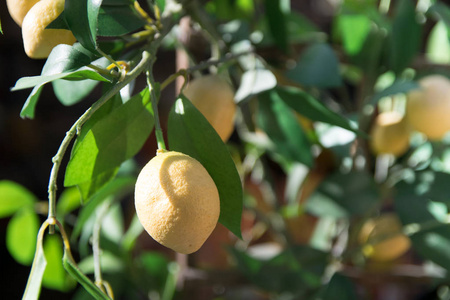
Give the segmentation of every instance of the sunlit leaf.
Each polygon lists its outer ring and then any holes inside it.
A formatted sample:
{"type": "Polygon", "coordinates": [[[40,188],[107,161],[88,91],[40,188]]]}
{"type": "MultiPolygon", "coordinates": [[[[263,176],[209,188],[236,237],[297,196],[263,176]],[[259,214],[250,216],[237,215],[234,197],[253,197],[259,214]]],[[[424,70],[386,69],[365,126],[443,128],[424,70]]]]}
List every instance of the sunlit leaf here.
{"type": "Polygon", "coordinates": [[[6,245],[9,252],[14,259],[18,262],[25,265],[30,265],[33,260],[36,246],[36,241],[40,223],[37,215],[31,207],[25,207],[17,212],[11,219],[8,224],[6,232],[6,245]]]}
{"type": "Polygon", "coordinates": [[[353,55],[359,52],[363,45],[365,40],[371,29],[371,21],[366,15],[360,14],[340,14],[337,19],[337,25],[339,32],[342,37],[343,45],[345,50],[349,55],[353,55]]]}
{"type": "Polygon", "coordinates": [[[7,217],[13,214],[22,208],[27,207],[31,208],[37,200],[35,196],[23,186],[19,184],[12,181],[6,180],[2,180],[0,183],[0,195],[1,199],[0,204],[0,218],[7,217]]]}
{"type": "Polygon", "coordinates": [[[177,151],[187,154],[196,159],[204,166],[216,184],[220,198],[220,214],[219,221],[238,237],[241,237],[241,229],[240,225],[241,221],[243,195],[240,178],[235,165],[227,148],[217,133],[202,114],[198,111],[190,101],[183,96],[179,96],[181,97],[176,101],[169,114],[168,135],[170,150],[177,151]]]}

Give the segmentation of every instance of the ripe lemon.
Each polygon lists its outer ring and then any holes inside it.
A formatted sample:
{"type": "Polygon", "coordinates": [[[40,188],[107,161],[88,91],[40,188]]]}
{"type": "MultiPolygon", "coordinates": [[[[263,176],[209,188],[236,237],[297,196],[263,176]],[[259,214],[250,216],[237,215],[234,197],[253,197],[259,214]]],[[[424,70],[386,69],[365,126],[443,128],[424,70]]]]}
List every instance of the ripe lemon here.
{"type": "Polygon", "coordinates": [[[402,226],[397,216],[392,213],[380,215],[378,218],[370,219],[364,224],[359,234],[359,240],[363,247],[363,252],[366,256],[375,261],[384,262],[393,260],[401,256],[408,251],[411,245],[410,239],[402,233],[402,226]]]}
{"type": "Polygon", "coordinates": [[[31,58],[39,59],[42,58],[47,58],[53,48],[59,44],[65,44],[72,45],[76,40],[71,31],[62,29],[45,29],[49,24],[59,16],[64,9],[64,0],[41,0],[34,5],[28,12],[23,20],[22,29],[22,34],[25,52],[31,58]]]}
{"type": "Polygon", "coordinates": [[[371,149],[374,154],[391,154],[398,156],[406,152],[410,144],[410,132],[409,127],[403,116],[399,113],[394,111],[383,112],[378,115],[375,120],[370,133],[371,137],[370,144],[371,149]]]}
{"type": "Polygon", "coordinates": [[[220,212],[220,204],[218,190],[213,180],[205,169],[198,161],[187,155],[173,151],[161,151],[146,164],[139,174],[135,187],[135,205],[138,218],[145,229],[157,242],[177,252],[187,254],[197,251],[211,234],[217,223],[220,212]]]}
{"type": "Polygon", "coordinates": [[[192,80],[186,87],[183,92],[184,94],[205,117],[213,127],[225,143],[229,139],[234,129],[234,117],[236,109],[236,105],[234,101],[234,92],[231,86],[223,79],[217,75],[208,75],[192,80]]]}
{"type": "Polygon", "coordinates": [[[28,12],[39,0],[6,0],[7,7],[10,15],[13,20],[20,26],[22,26],[22,23],[25,16],[28,12]]]}
{"type": "Polygon", "coordinates": [[[414,129],[426,135],[431,140],[440,140],[450,129],[450,80],[444,76],[438,75],[430,75],[419,80],[420,89],[411,91],[408,95],[407,104],[407,110],[406,110],[408,121],[414,129]]]}

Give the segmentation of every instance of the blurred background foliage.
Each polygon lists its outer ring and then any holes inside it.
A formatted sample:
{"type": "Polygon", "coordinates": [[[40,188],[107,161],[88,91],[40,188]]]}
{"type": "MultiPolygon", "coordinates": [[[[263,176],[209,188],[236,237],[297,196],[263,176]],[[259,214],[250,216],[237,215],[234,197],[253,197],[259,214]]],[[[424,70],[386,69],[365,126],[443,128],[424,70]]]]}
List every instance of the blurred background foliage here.
{"type": "MultiPolygon", "coordinates": [[[[244,208],[241,227],[243,239],[238,239],[220,224],[202,248],[184,260],[147,237],[134,217],[132,191],[138,170],[155,153],[156,143],[152,133],[138,155],[121,165],[116,179],[104,186],[83,207],[79,192],[74,187],[60,191],[57,209],[58,216],[71,231],[74,251],[81,270],[90,276],[94,273],[91,235],[101,214],[102,271],[119,299],[450,299],[448,272],[450,265],[449,189],[450,167],[449,136],[434,141],[414,130],[408,136],[407,149],[397,156],[373,153],[370,144],[371,131],[379,114],[390,111],[404,115],[408,92],[418,88],[419,79],[431,74],[450,76],[450,6],[443,0],[318,0],[302,1],[274,0],[199,0],[203,23],[196,17],[180,23],[166,39],[155,66],[155,80],[161,82],[179,68],[176,57],[181,49],[189,54],[190,65],[209,59],[211,40],[223,51],[236,54],[248,51],[248,55],[238,55],[237,62],[218,65],[219,71],[227,72],[236,90],[236,101],[239,107],[235,131],[227,144],[241,178],[244,189],[244,208]]],[[[1,151],[0,190],[2,289],[5,299],[18,299],[22,294],[35,250],[37,230],[46,213],[46,188],[52,157],[66,131],[103,90],[92,82],[56,81],[44,88],[33,120],[19,119],[21,108],[28,95],[28,91],[9,92],[20,77],[39,74],[45,62],[28,59],[23,52],[20,30],[8,16],[5,5],[0,5],[3,34],[0,39],[0,147],[1,151]],[[68,87],[73,97],[66,97],[68,87]]],[[[66,273],[59,262],[63,255],[61,239],[47,235],[43,248],[49,262],[43,281],[42,299],[62,298],[91,299],[66,273]]],[[[160,111],[164,128],[177,90],[172,85],[161,93],[160,111]]],[[[146,83],[137,79],[135,90],[146,83]]]]}

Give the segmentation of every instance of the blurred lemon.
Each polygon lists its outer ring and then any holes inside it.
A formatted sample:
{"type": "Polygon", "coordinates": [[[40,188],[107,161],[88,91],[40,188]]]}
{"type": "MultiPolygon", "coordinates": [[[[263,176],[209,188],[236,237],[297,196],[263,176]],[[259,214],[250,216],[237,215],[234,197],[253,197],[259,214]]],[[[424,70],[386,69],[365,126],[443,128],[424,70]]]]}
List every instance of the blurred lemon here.
{"type": "Polygon", "coordinates": [[[392,154],[395,156],[400,156],[408,150],[410,143],[410,132],[409,127],[403,116],[399,113],[394,111],[380,113],[376,118],[370,133],[371,137],[370,144],[371,149],[374,154],[392,154]]]}

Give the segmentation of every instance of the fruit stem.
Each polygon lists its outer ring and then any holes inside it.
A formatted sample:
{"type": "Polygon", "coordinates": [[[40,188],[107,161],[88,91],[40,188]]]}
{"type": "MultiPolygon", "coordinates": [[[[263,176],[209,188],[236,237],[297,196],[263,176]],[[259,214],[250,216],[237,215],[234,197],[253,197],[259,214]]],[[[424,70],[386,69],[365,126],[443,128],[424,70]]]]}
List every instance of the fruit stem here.
{"type": "Polygon", "coordinates": [[[148,87],[151,94],[150,96],[151,100],[152,109],[154,114],[155,132],[157,143],[158,150],[166,150],[166,146],[164,140],[162,129],[160,123],[158,108],[157,104],[158,102],[158,98],[155,91],[155,84],[152,72],[148,69],[146,73],[148,87]]]}

